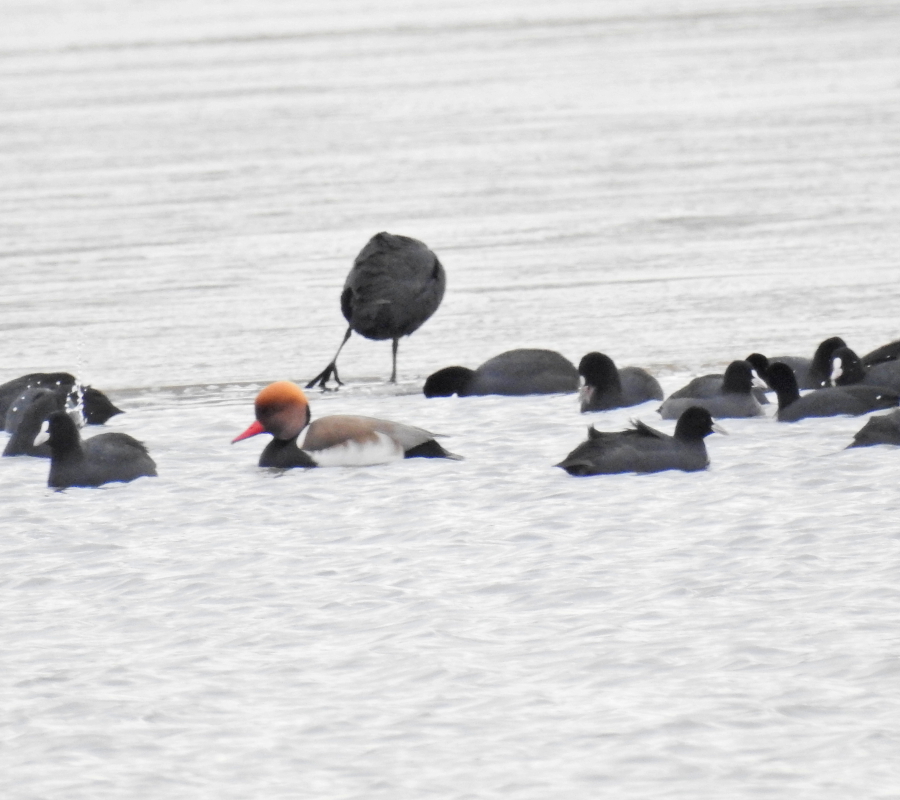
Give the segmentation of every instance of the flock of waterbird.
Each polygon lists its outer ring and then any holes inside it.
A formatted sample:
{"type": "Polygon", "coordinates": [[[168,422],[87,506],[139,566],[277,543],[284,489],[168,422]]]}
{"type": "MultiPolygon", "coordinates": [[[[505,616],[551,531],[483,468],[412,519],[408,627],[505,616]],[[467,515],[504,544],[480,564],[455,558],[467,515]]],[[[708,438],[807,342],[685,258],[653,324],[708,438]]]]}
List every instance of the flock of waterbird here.
{"type": "MultiPolygon", "coordinates": [[[[426,397],[579,393],[582,413],[635,406],[650,401],[663,401],[658,410],[663,419],[678,419],[671,437],[637,420],[625,431],[601,432],[590,426],[587,439],[556,465],[575,476],[628,472],[697,471],[709,466],[704,437],[721,429],[713,419],[764,416],[768,390],[777,394],[777,421],[791,422],[810,417],[859,415],[900,405],[900,341],[892,342],[860,358],[837,336],[822,341],[811,359],[794,356],[770,358],[758,353],[730,363],[724,373],[700,376],[666,398],[658,381],[642,367],[617,367],[609,356],[595,351],[584,355],[577,368],[559,352],[537,349],[517,349],[500,354],[475,369],[452,365],[429,375],[422,390],[426,397]]],[[[87,487],[157,475],[156,465],[143,444],[126,433],[109,432],[82,439],[78,424],[101,425],[121,411],[101,391],[80,385],[70,373],[32,373],[0,385],[0,418],[10,436],[2,455],[50,458],[48,485],[52,488],[87,487]]],[[[424,429],[370,416],[331,415],[313,421],[305,392],[291,381],[277,381],[260,391],[255,400],[255,421],[233,443],[264,433],[272,437],[260,456],[259,467],[282,469],[336,466],[366,466],[415,457],[459,459],[424,429]]],[[[341,295],[341,308],[349,326],[334,358],[305,388],[325,387],[332,378],[341,385],[336,363],[341,350],[354,331],[369,339],[392,341],[392,382],[396,382],[398,340],[416,331],[439,307],[447,284],[444,269],[432,250],[416,239],[383,232],[375,235],[357,256],[341,295]]],[[[900,409],[869,419],[849,447],[900,443],[900,414],[900,409]]]]}

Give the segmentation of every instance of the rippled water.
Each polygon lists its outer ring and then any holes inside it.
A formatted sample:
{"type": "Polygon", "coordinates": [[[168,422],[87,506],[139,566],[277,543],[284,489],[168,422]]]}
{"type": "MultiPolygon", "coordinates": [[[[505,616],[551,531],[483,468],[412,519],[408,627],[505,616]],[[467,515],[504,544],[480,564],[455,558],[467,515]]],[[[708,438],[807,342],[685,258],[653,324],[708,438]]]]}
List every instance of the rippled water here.
{"type": "Polygon", "coordinates": [[[900,249],[900,12],[889,2],[607,4],[341,3],[299,10],[295,3],[234,1],[212,4],[9,3],[0,37],[1,155],[4,179],[0,185],[0,382],[32,370],[73,369],[128,411],[108,424],[147,442],[161,477],[102,489],[49,492],[46,461],[0,460],[1,789],[4,797],[413,797],[897,797],[900,784],[900,550],[896,447],[843,450],[863,421],[845,418],[781,425],[769,419],[727,421],[730,436],[710,436],[708,473],[573,479],[551,466],[582,440],[587,424],[614,430],[636,415],[668,431],[652,405],[582,417],[573,396],[425,400],[417,391],[428,372],[521,346],[554,347],[574,360],[593,348],[655,371],[667,390],[751,351],[810,354],[820,339],[838,333],[860,352],[899,337],[897,260],[900,249]],[[342,391],[312,395],[312,414],[361,413],[409,422],[448,435],[443,444],[466,459],[272,474],[255,468],[262,441],[227,443],[252,420],[252,396],[270,379],[310,379],[333,355],[344,329],[337,296],[356,251],[379,229],[417,236],[431,245],[448,269],[448,295],[435,317],[400,347],[400,385],[389,388],[390,346],[353,338],[342,355],[342,391]]]}

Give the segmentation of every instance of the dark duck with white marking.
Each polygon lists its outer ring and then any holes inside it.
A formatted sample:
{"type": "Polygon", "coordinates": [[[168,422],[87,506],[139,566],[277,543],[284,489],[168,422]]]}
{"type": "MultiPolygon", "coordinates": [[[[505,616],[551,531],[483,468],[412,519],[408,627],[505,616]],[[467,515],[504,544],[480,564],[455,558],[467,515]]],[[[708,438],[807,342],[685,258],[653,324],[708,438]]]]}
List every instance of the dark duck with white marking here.
{"type": "Polygon", "coordinates": [[[50,445],[45,442],[36,446],[35,441],[41,431],[42,425],[53,412],[65,410],[65,395],[50,388],[32,388],[25,391],[7,413],[7,424],[13,432],[3,452],[3,457],[24,456],[50,458],[51,454],[50,445]]]}
{"type": "Polygon", "coordinates": [[[80,386],[71,374],[63,372],[57,373],[31,373],[12,380],[0,385],[0,418],[6,431],[12,433],[15,429],[16,422],[9,419],[10,412],[21,411],[16,407],[20,398],[24,399],[26,405],[30,399],[29,390],[50,389],[59,393],[64,397],[69,406],[76,406],[80,401],[85,424],[102,425],[113,416],[124,412],[113,404],[105,394],[89,386],[80,386]],[[82,395],[79,399],[79,389],[82,395]]]}
{"type": "Polygon", "coordinates": [[[607,410],[637,405],[650,400],[662,400],[664,396],[663,390],[657,380],[643,368],[631,366],[617,368],[611,357],[599,352],[591,352],[582,357],[577,371],[585,380],[580,392],[581,408],[582,413],[607,410]]]}

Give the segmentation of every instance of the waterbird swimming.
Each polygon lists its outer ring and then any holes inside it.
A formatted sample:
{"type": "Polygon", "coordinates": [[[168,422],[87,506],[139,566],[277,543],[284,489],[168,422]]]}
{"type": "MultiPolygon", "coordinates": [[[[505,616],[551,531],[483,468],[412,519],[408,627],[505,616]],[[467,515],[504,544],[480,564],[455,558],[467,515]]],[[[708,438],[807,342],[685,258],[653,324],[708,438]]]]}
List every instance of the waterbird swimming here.
{"type": "Polygon", "coordinates": [[[643,368],[631,366],[617,368],[611,357],[599,352],[591,352],[582,357],[579,363],[578,372],[584,379],[584,386],[580,389],[581,413],[612,409],[637,405],[650,400],[662,400],[664,396],[663,390],[657,380],[643,368]]]}
{"type": "Polygon", "coordinates": [[[305,388],[325,387],[332,374],[338,384],[342,383],[338,375],[336,361],[342,349],[354,331],[367,338],[375,340],[392,339],[392,370],[390,382],[396,384],[398,343],[401,336],[409,336],[431,317],[441,303],[446,285],[445,271],[435,254],[422,242],[410,237],[381,232],[371,238],[356,258],[341,293],[341,310],[349,325],[342,342],[333,359],[324,370],[307,384],[305,388]]]}
{"type": "Polygon", "coordinates": [[[37,447],[47,441],[51,450],[48,484],[49,488],[60,489],[72,487],[95,487],[112,482],[129,482],[139,477],[153,477],[157,475],[156,465],[144,444],[127,434],[119,432],[102,433],[83,440],[75,423],[65,411],[55,411],[46,420],[34,442],[37,447]]]}
{"type": "Polygon", "coordinates": [[[647,473],[671,470],[696,471],[705,469],[710,462],[703,439],[714,431],[725,433],[724,429],[714,423],[708,411],[699,407],[691,407],[684,411],[676,425],[674,435],[670,436],[655,429],[638,420],[632,420],[633,428],[615,432],[599,432],[592,425],[588,430],[588,439],[577,447],[557,466],[574,476],[636,472],[647,473]]]}
{"type": "Polygon", "coordinates": [[[801,396],[798,388],[796,379],[790,367],[780,362],[776,362],[770,365],[768,372],[768,380],[775,390],[778,397],[777,420],[784,422],[794,422],[804,418],[849,415],[857,416],[872,411],[897,406],[900,401],[900,395],[883,387],[859,385],[840,387],[827,387],[815,390],[801,396]]]}
{"type": "Polygon", "coordinates": [[[900,391],[900,361],[890,359],[877,362],[870,366],[866,366],[863,361],[854,351],[847,347],[842,347],[835,350],[832,356],[832,366],[831,381],[837,386],[865,385],[874,386],[882,386],[893,391],[900,391]]]}
{"type": "Polygon", "coordinates": [[[0,385],[0,418],[6,431],[12,433],[14,428],[6,421],[10,410],[16,405],[16,401],[30,389],[48,388],[62,393],[70,406],[80,405],[85,424],[98,425],[103,424],[113,416],[124,412],[115,406],[104,393],[89,386],[81,386],[71,374],[63,372],[55,373],[30,373],[0,385]]]}
{"type": "Polygon", "coordinates": [[[724,375],[712,375],[700,376],[668,397],[658,410],[664,419],[678,419],[685,410],[691,406],[699,406],[707,409],[714,418],[741,418],[762,416],[764,412],[758,399],[754,393],[753,370],[750,363],[744,360],[737,360],[730,363],[726,369],[724,375]]]}
{"type": "Polygon", "coordinates": [[[819,389],[830,385],[831,357],[835,350],[846,345],[842,338],[835,336],[824,340],[818,345],[812,359],[796,356],[787,356],[769,357],[769,363],[781,362],[788,365],[794,373],[799,389],[819,389]]]}
{"type": "Polygon", "coordinates": [[[854,440],[847,448],[870,446],[883,444],[900,445],[900,408],[889,413],[870,417],[865,424],[854,436],[854,440]]]}
{"type": "Polygon", "coordinates": [[[51,454],[50,445],[45,442],[36,446],[35,439],[39,435],[43,423],[53,412],[65,410],[65,396],[52,388],[27,388],[7,414],[7,424],[11,431],[11,435],[2,454],[4,457],[27,456],[49,458],[51,454]]]}
{"type": "Polygon", "coordinates": [[[429,375],[424,384],[423,391],[426,397],[448,397],[455,394],[460,397],[490,395],[514,396],[574,392],[579,388],[579,372],[572,363],[559,353],[551,350],[522,348],[504,352],[490,359],[474,370],[460,366],[449,366],[429,375]]]}
{"type": "Polygon", "coordinates": [[[260,456],[259,466],[280,468],[336,466],[367,466],[415,457],[459,459],[448,452],[436,441],[433,434],[421,428],[366,416],[332,415],[312,421],[307,398],[300,387],[288,381],[280,381],[269,385],[259,392],[255,401],[256,421],[231,442],[234,443],[259,434],[270,433],[273,437],[260,456]],[[304,438],[298,444],[298,437],[305,431],[304,438]]]}

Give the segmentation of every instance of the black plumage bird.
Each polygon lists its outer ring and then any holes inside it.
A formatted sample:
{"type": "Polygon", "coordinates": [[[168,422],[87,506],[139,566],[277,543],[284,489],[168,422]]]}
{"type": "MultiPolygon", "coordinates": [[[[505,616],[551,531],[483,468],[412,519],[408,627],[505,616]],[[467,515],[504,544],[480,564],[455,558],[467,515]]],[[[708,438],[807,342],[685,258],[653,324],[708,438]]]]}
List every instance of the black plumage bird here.
{"type": "Polygon", "coordinates": [[[562,355],[554,351],[543,349],[522,348],[504,352],[490,359],[474,370],[460,366],[446,367],[430,375],[423,386],[423,392],[426,397],[448,397],[456,394],[460,397],[492,395],[514,396],[574,392],[578,390],[579,382],[578,369],[562,355]]]}
{"type": "Polygon", "coordinates": [[[66,401],[65,394],[50,388],[28,388],[18,399],[15,406],[11,407],[7,415],[7,425],[12,434],[3,452],[2,456],[29,456],[49,458],[52,454],[48,443],[36,445],[35,440],[41,430],[42,424],[54,412],[65,411],[66,401]]]}
{"type": "Polygon", "coordinates": [[[78,429],[74,422],[65,412],[58,411],[51,413],[34,443],[37,447],[45,441],[49,442],[51,462],[47,486],[54,489],[62,489],[72,487],[93,487],[112,482],[129,482],[141,476],[153,477],[157,475],[156,465],[143,444],[129,435],[121,432],[104,433],[85,440],[81,439],[78,429]]]}
{"type": "Polygon", "coordinates": [[[648,473],[670,470],[697,471],[705,469],[710,463],[703,439],[714,431],[725,432],[714,423],[709,412],[699,407],[691,407],[682,414],[677,423],[673,437],[665,434],[637,420],[633,421],[633,428],[617,432],[601,432],[592,427],[588,429],[588,440],[582,443],[557,465],[573,476],[583,476],[631,472],[648,473]]]}
{"type": "Polygon", "coordinates": [[[726,369],[724,375],[705,375],[694,379],[688,384],[670,395],[658,410],[663,419],[677,419],[690,406],[699,406],[707,409],[714,418],[742,418],[760,416],[764,414],[753,384],[753,368],[748,361],[737,360],[730,363],[726,369]]]}
{"type": "Polygon", "coordinates": [[[863,427],[855,434],[853,443],[848,446],[848,448],[887,444],[900,446],[900,408],[888,414],[871,417],[863,427]]]}
{"type": "Polygon", "coordinates": [[[392,339],[392,371],[390,382],[396,383],[396,357],[400,337],[412,334],[436,311],[443,297],[446,284],[445,271],[437,257],[424,243],[410,237],[382,232],[372,237],[357,257],[345,283],[341,298],[341,310],[350,325],[334,358],[323,371],[308,383],[306,387],[325,386],[332,376],[341,384],[335,364],[341,350],[354,331],[367,338],[375,340],[392,339]]]}
{"type": "Polygon", "coordinates": [[[81,386],[71,374],[63,372],[56,373],[31,373],[9,381],[0,385],[0,425],[11,434],[15,429],[15,412],[19,399],[29,402],[28,390],[51,389],[60,393],[68,401],[70,406],[81,405],[84,422],[90,425],[102,425],[113,416],[124,412],[113,404],[105,394],[89,386],[81,386]],[[8,417],[13,411],[12,423],[8,417]]]}
{"type": "Polygon", "coordinates": [[[777,393],[778,399],[777,419],[782,422],[793,422],[809,417],[825,417],[843,415],[857,416],[877,410],[895,407],[900,403],[900,395],[883,387],[863,385],[857,385],[838,387],[825,387],[800,396],[796,379],[790,367],[782,362],[775,362],[769,367],[767,380],[777,393]]]}
{"type": "Polygon", "coordinates": [[[610,357],[603,353],[591,352],[582,357],[577,371],[585,380],[580,394],[582,413],[628,407],[640,404],[649,400],[662,400],[664,396],[663,391],[658,381],[643,368],[631,366],[618,368],[610,357]]]}

